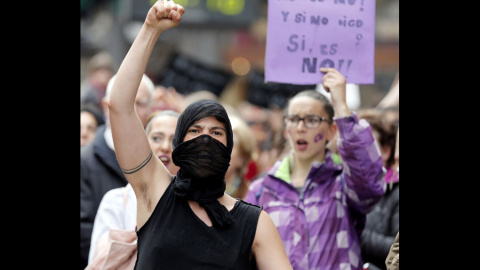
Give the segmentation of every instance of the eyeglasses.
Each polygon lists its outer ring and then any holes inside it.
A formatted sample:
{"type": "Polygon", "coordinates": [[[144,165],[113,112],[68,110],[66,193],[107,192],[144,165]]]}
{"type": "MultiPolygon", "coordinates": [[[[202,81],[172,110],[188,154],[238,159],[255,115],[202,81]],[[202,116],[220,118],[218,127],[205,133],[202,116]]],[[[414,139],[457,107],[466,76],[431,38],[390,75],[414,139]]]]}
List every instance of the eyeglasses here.
{"type": "Polygon", "coordinates": [[[308,128],[317,128],[323,120],[331,124],[333,121],[324,117],[322,117],[315,115],[308,115],[302,118],[297,115],[285,115],[284,118],[284,122],[286,126],[291,127],[296,127],[300,121],[304,121],[304,125],[308,128]]]}

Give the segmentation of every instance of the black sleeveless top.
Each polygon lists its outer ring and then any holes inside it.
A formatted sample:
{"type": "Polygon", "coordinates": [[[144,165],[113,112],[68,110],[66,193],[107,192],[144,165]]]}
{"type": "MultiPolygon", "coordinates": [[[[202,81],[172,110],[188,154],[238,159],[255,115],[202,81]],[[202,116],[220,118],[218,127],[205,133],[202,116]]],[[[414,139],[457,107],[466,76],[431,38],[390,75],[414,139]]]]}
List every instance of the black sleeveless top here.
{"type": "Polygon", "coordinates": [[[159,201],[148,221],[137,232],[137,245],[138,251],[136,264],[134,269],[138,270],[161,269],[171,270],[212,269],[256,269],[256,263],[254,257],[250,254],[260,213],[262,208],[258,206],[239,200],[230,212],[234,218],[234,222],[226,228],[208,227],[193,211],[186,200],[175,195],[173,191],[173,180],[159,201]]]}

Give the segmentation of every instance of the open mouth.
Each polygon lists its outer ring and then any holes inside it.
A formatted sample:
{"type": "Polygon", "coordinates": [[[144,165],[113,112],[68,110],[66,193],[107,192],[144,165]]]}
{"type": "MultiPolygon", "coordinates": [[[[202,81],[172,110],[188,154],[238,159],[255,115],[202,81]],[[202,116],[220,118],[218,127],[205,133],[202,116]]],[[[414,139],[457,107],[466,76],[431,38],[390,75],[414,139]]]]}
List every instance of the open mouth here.
{"type": "Polygon", "coordinates": [[[167,168],[170,162],[170,160],[169,156],[165,155],[162,155],[158,156],[158,157],[167,168]]]}
{"type": "Polygon", "coordinates": [[[307,149],[308,145],[308,142],[302,139],[298,139],[300,140],[297,140],[297,147],[299,150],[303,150],[307,149]]]}

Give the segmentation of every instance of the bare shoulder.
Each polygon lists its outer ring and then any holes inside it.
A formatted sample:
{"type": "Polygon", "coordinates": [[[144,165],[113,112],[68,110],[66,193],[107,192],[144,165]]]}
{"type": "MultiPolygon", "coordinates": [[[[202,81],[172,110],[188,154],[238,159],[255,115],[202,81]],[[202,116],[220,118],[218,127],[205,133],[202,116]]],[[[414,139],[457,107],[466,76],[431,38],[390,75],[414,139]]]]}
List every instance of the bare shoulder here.
{"type": "Polygon", "coordinates": [[[252,249],[253,254],[257,262],[258,269],[263,270],[276,269],[274,270],[285,269],[293,269],[289,261],[277,228],[268,213],[262,210],[259,217],[257,228],[252,249]]]}
{"type": "Polygon", "coordinates": [[[273,221],[268,213],[263,210],[261,210],[257,226],[257,235],[262,236],[270,235],[273,236],[275,231],[276,231],[278,235],[278,231],[273,221]]]}

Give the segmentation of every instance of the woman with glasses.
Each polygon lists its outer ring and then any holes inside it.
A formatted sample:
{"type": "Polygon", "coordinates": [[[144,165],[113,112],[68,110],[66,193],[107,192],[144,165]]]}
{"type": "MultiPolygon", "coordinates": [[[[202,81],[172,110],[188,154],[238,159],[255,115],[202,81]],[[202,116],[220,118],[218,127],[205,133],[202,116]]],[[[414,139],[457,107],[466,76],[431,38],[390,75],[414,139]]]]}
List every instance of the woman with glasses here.
{"type": "Polygon", "coordinates": [[[325,73],[322,82],[324,88],[331,93],[331,102],[322,94],[314,90],[305,90],[292,97],[287,105],[284,120],[286,134],[292,150],[273,165],[265,177],[253,181],[244,201],[259,205],[270,215],[278,229],[293,269],[362,269],[363,264],[360,252],[359,236],[365,223],[365,216],[383,196],[385,183],[381,155],[374,139],[370,125],[364,120],[359,120],[356,114],[349,111],[346,101],[346,78],[334,68],[320,68],[321,72],[325,73]],[[335,163],[332,151],[326,147],[329,140],[333,139],[337,131],[340,135],[337,142],[341,161],[335,163]]]}

